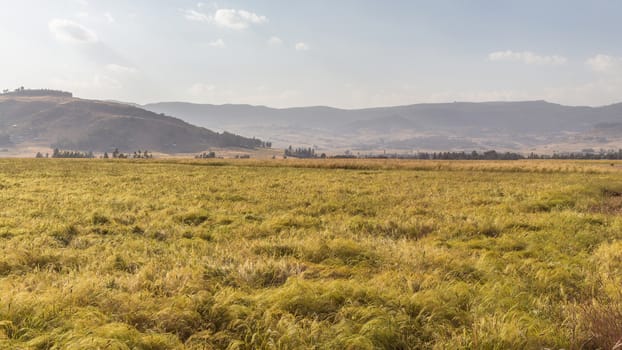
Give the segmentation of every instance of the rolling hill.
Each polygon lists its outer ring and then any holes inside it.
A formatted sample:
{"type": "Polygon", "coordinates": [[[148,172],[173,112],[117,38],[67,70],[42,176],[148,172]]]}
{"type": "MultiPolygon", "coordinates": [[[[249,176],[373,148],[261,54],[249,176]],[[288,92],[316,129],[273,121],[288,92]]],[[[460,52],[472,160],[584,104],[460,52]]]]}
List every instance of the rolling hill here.
{"type": "Polygon", "coordinates": [[[449,103],[424,104],[351,110],[322,107],[292,108],[278,109],[261,106],[239,105],[204,105],[176,102],[144,105],[144,109],[174,115],[196,125],[208,125],[214,128],[249,134],[272,141],[279,146],[303,144],[316,145],[320,148],[354,148],[365,150],[388,148],[409,150],[490,149],[527,150],[536,148],[555,147],[561,150],[585,147],[622,147],[622,140],[617,134],[609,133],[602,137],[602,123],[622,123],[622,104],[599,107],[573,107],[541,101],[524,101],[519,102],[449,103]]]}
{"type": "Polygon", "coordinates": [[[214,147],[256,148],[263,144],[260,140],[248,138],[225,132],[219,133],[205,128],[192,125],[182,120],[126,104],[75,98],[69,94],[62,95],[44,90],[27,91],[0,95],[0,147],[18,147],[22,145],[34,145],[78,150],[107,151],[118,148],[122,151],[131,151],[142,149],[165,153],[183,153],[198,152],[214,147]]]}

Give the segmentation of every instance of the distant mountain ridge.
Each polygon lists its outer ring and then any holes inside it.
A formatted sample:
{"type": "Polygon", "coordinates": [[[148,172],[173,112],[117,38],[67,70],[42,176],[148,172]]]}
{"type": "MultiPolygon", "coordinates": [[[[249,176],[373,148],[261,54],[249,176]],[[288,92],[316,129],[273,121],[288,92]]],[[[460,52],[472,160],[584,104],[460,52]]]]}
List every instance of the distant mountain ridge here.
{"type": "Polygon", "coordinates": [[[574,151],[586,148],[622,148],[622,103],[599,107],[565,106],[544,101],[488,102],[477,103],[465,102],[422,104],[352,110],[318,106],[313,107],[279,108],[245,105],[207,105],[177,102],[156,103],[143,106],[128,103],[79,99],[66,92],[47,90],[18,90],[0,95],[0,148],[22,145],[55,146],[60,148],[88,151],[104,151],[118,148],[123,151],[142,149],[165,153],[196,153],[215,147],[256,148],[264,144],[260,139],[272,142],[276,147],[307,146],[325,150],[351,149],[360,151],[397,150],[407,151],[496,150],[528,151],[574,151]]]}
{"type": "MultiPolygon", "coordinates": [[[[209,105],[175,102],[149,104],[142,107],[149,110],[174,115],[196,125],[209,125],[214,128],[249,134],[273,141],[279,145],[303,143],[317,145],[321,148],[338,147],[354,147],[362,149],[385,148],[408,149],[487,149],[494,148],[519,150],[561,143],[571,147],[575,144],[579,147],[585,143],[592,143],[590,135],[598,129],[597,125],[604,123],[622,123],[622,103],[600,107],[566,106],[539,100],[535,101],[501,102],[470,102],[432,103],[350,110],[327,107],[276,108],[246,105],[209,105]]],[[[607,141],[595,145],[612,146],[611,142],[619,142],[618,138],[611,134],[607,141]]]]}
{"type": "Polygon", "coordinates": [[[126,104],[75,98],[70,95],[57,93],[46,93],[42,90],[38,93],[26,90],[21,93],[17,91],[0,95],[0,142],[15,146],[27,144],[76,150],[108,151],[117,148],[123,151],[133,151],[140,149],[166,153],[187,153],[204,151],[211,147],[253,148],[262,146],[261,140],[248,138],[225,132],[219,133],[205,128],[192,125],[182,120],[126,104]]]}

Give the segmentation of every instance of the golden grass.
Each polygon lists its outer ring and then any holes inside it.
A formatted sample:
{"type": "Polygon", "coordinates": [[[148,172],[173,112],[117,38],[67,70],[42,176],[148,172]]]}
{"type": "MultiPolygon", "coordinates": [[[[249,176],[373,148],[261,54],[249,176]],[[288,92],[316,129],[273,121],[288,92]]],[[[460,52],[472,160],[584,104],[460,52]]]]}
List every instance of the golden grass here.
{"type": "Polygon", "coordinates": [[[579,348],[603,348],[619,341],[615,312],[619,312],[622,226],[618,197],[622,184],[618,167],[608,162],[558,161],[457,162],[439,161],[337,160],[210,161],[184,160],[12,160],[0,161],[0,348],[35,349],[197,349],[312,348],[316,349],[579,348]]]}

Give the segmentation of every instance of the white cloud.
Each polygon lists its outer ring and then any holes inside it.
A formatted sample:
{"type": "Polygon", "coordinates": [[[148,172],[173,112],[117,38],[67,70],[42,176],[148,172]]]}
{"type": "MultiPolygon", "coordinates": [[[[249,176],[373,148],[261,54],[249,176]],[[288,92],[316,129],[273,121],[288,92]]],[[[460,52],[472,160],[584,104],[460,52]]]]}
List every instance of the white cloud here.
{"type": "Polygon", "coordinates": [[[237,30],[243,30],[248,28],[252,25],[257,25],[269,22],[266,16],[259,15],[245,10],[229,9],[218,9],[211,15],[192,9],[184,10],[184,16],[187,20],[194,21],[214,23],[215,24],[222,27],[237,30]]]}
{"type": "Polygon", "coordinates": [[[111,72],[119,74],[133,74],[137,72],[136,68],[115,64],[108,64],[107,66],[106,64],[106,69],[111,72]]]}
{"type": "Polygon", "coordinates": [[[209,43],[210,46],[217,48],[223,48],[225,47],[225,43],[223,39],[220,38],[214,41],[209,43]]]}
{"type": "Polygon", "coordinates": [[[309,45],[303,42],[299,42],[295,44],[295,49],[299,51],[306,51],[310,50],[310,49],[309,45]]]}
{"type": "Polygon", "coordinates": [[[280,38],[276,36],[273,36],[268,39],[268,44],[271,46],[279,46],[283,44],[283,40],[280,38]]]}
{"type": "Polygon", "coordinates": [[[591,57],[586,61],[586,65],[593,71],[602,73],[622,71],[622,58],[618,57],[615,57],[603,54],[598,54],[598,55],[591,57]]]}
{"type": "Polygon", "coordinates": [[[93,43],[98,42],[98,37],[93,31],[79,24],[69,20],[63,19],[53,19],[48,26],[50,31],[58,40],[70,43],[84,44],[85,43],[93,43]]]}
{"type": "Polygon", "coordinates": [[[191,9],[189,10],[184,10],[184,17],[188,20],[193,21],[206,22],[211,20],[210,16],[207,15],[203,13],[191,9]]]}
{"type": "Polygon", "coordinates": [[[256,24],[260,24],[264,23],[268,21],[267,17],[243,10],[227,9],[220,9],[215,12],[213,17],[213,21],[218,25],[224,27],[237,30],[242,30],[247,28],[251,25],[256,24]]]}
{"type": "Polygon", "coordinates": [[[505,51],[501,51],[493,52],[488,55],[488,60],[495,62],[518,62],[526,64],[545,65],[561,65],[567,63],[567,58],[562,56],[556,55],[540,55],[533,52],[528,51],[518,52],[509,50],[505,51]]]}
{"type": "Polygon", "coordinates": [[[104,12],[104,17],[106,18],[109,23],[115,23],[116,21],[116,20],[112,15],[110,12],[106,12],[105,14],[104,12]]]}

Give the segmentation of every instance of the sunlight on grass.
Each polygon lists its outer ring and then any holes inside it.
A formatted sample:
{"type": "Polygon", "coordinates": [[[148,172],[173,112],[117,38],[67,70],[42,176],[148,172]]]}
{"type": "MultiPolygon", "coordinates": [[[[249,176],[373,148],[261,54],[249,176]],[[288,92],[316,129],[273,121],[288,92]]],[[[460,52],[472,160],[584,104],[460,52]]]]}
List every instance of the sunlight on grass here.
{"type": "Polygon", "coordinates": [[[0,160],[0,347],[23,349],[116,349],[315,348],[328,349],[487,348],[608,348],[620,339],[622,244],[622,180],[618,171],[601,162],[560,162],[526,161],[515,162],[327,161],[128,161],[34,160],[0,160]]]}

